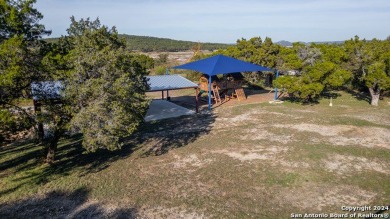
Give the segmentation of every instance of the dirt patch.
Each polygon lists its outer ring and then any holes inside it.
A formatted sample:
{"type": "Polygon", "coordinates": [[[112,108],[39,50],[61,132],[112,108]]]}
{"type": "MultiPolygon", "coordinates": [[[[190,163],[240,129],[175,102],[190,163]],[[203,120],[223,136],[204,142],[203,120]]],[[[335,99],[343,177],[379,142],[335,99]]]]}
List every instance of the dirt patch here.
{"type": "Polygon", "coordinates": [[[296,169],[309,168],[310,166],[310,164],[306,162],[300,161],[294,161],[282,160],[278,160],[277,164],[278,164],[284,167],[285,168],[292,169],[296,169]]]}
{"type": "Polygon", "coordinates": [[[330,126],[321,125],[306,123],[302,123],[300,124],[280,124],[274,125],[274,127],[283,128],[290,128],[295,129],[299,131],[314,132],[319,134],[323,136],[335,136],[340,134],[344,132],[352,130],[355,127],[351,126],[342,125],[330,126]]]}
{"type": "Polygon", "coordinates": [[[300,109],[292,109],[294,112],[305,113],[303,114],[308,113],[316,113],[316,111],[315,110],[311,110],[305,109],[304,110],[300,109]]]}
{"type": "Polygon", "coordinates": [[[359,145],[365,147],[380,147],[390,149],[390,130],[385,128],[371,127],[357,127],[349,132],[342,136],[338,136],[329,139],[332,144],[339,145],[359,145]]]}
{"type": "Polygon", "coordinates": [[[351,116],[349,115],[345,115],[346,117],[355,118],[363,120],[377,124],[382,125],[390,125],[390,115],[385,113],[380,114],[382,115],[370,114],[360,114],[351,116]]]}
{"type": "Polygon", "coordinates": [[[320,211],[327,207],[335,206],[339,209],[342,205],[347,205],[356,206],[368,205],[376,197],[376,193],[359,188],[354,186],[344,185],[329,187],[329,185],[322,185],[312,184],[308,183],[302,187],[296,188],[284,188],[277,194],[276,199],[279,203],[288,204],[294,206],[294,208],[305,210],[309,209],[312,210],[314,209],[320,211]]]}
{"type": "Polygon", "coordinates": [[[258,124],[257,128],[249,129],[247,132],[248,134],[240,136],[240,139],[245,140],[267,140],[275,142],[280,142],[278,143],[286,144],[292,141],[292,139],[291,135],[278,135],[270,132],[265,129],[268,126],[260,126],[260,128],[258,124]]]}
{"type": "Polygon", "coordinates": [[[226,155],[234,159],[242,161],[263,160],[274,160],[288,150],[286,147],[280,146],[279,147],[275,146],[257,146],[252,149],[248,149],[233,151],[223,150],[213,151],[213,153],[225,154],[226,155]]]}
{"type": "Polygon", "coordinates": [[[328,159],[322,161],[324,164],[324,166],[328,171],[336,173],[340,175],[344,175],[349,173],[353,173],[365,171],[374,171],[386,174],[390,174],[390,165],[385,163],[373,160],[370,160],[364,157],[347,156],[343,155],[335,154],[328,157],[328,159]]]}
{"type": "Polygon", "coordinates": [[[173,162],[173,167],[176,168],[180,168],[197,167],[201,167],[206,165],[212,162],[214,160],[210,159],[202,159],[204,160],[199,159],[197,155],[193,154],[192,154],[185,157],[181,157],[177,155],[173,155],[176,160],[177,161],[173,162]]]}
{"type": "Polygon", "coordinates": [[[208,218],[203,213],[199,213],[190,211],[187,209],[185,210],[177,207],[173,208],[159,207],[154,207],[156,208],[151,208],[145,209],[140,212],[141,218],[153,218],[155,219],[170,218],[174,219],[179,218],[191,219],[192,218],[208,218]]]}
{"type": "Polygon", "coordinates": [[[216,121],[214,125],[213,125],[215,129],[224,129],[227,127],[233,127],[238,126],[257,119],[257,118],[252,116],[255,114],[260,112],[257,111],[250,111],[243,114],[237,115],[235,116],[225,117],[230,115],[223,115],[219,117],[216,118],[216,121]]]}
{"type": "Polygon", "coordinates": [[[327,142],[332,144],[341,146],[346,145],[357,145],[365,147],[381,147],[390,149],[390,130],[385,128],[373,127],[361,127],[346,125],[320,125],[314,124],[303,123],[299,124],[280,124],[274,125],[274,127],[283,128],[288,128],[297,130],[301,132],[313,132],[328,138],[319,139],[314,136],[309,140],[316,143],[321,142],[327,142]]]}
{"type": "Polygon", "coordinates": [[[263,160],[270,159],[270,158],[269,154],[262,154],[250,152],[226,152],[225,154],[232,158],[237,159],[241,161],[246,161],[259,160],[263,160]]]}

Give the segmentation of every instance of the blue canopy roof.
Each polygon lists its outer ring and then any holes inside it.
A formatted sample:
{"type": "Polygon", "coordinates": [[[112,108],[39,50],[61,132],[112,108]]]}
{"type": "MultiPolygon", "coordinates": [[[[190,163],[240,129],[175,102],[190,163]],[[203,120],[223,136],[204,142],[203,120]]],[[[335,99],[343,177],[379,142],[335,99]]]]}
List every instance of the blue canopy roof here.
{"type": "Polygon", "coordinates": [[[173,67],[173,68],[178,69],[184,69],[197,71],[202,72],[210,76],[221,74],[225,74],[241,72],[262,71],[272,71],[272,69],[262,66],[243,61],[237,59],[222,55],[217,55],[208,58],[196,61],[181,65],[173,67]]]}
{"type": "MultiPolygon", "coordinates": [[[[181,65],[173,67],[173,68],[178,69],[184,69],[198,71],[203,73],[209,75],[209,81],[211,81],[211,76],[221,74],[225,74],[241,72],[265,71],[272,71],[272,69],[240,60],[222,55],[217,55],[211,57],[196,61],[181,65]]],[[[208,96],[209,108],[211,111],[211,83],[209,83],[208,96]]]]}

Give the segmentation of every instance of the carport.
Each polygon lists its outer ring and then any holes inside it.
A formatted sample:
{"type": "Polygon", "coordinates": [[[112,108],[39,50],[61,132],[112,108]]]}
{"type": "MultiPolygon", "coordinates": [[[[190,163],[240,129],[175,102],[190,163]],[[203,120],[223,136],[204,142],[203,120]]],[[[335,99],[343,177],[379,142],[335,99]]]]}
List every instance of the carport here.
{"type": "Polygon", "coordinates": [[[168,101],[170,100],[169,93],[170,90],[191,89],[195,89],[195,96],[194,100],[196,103],[196,107],[195,111],[198,112],[198,85],[180,75],[172,74],[174,75],[164,75],[150,76],[146,76],[150,88],[147,92],[152,92],[161,91],[162,99],[160,100],[153,100],[149,107],[148,111],[145,118],[145,121],[149,121],[175,117],[192,114],[195,112],[168,101]],[[165,97],[164,92],[166,92],[166,99],[165,97]]]}

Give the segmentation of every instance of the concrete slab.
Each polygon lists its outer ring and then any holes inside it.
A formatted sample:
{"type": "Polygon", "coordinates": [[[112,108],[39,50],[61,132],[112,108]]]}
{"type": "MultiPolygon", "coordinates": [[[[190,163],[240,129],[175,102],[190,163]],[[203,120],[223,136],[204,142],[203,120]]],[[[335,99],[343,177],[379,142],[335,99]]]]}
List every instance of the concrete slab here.
{"type": "Polygon", "coordinates": [[[170,118],[178,117],[184,115],[190,115],[195,113],[195,111],[185,108],[168,101],[164,100],[152,100],[146,115],[145,117],[145,121],[152,121],[170,118]]]}

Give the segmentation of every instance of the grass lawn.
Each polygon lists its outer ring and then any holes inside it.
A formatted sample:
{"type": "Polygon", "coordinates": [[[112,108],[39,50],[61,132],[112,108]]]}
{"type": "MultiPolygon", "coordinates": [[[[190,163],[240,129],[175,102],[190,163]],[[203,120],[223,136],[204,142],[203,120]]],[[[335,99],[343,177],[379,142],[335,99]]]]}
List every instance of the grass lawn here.
{"type": "Polygon", "coordinates": [[[68,217],[75,218],[120,218],[125,217],[160,218],[290,218],[291,213],[348,213],[341,210],[341,206],[390,205],[390,99],[381,100],[379,107],[371,107],[366,101],[357,99],[344,92],[333,100],[333,107],[329,107],[329,100],[325,99],[314,105],[304,105],[288,102],[273,105],[265,103],[217,107],[214,112],[144,124],[138,133],[126,140],[126,145],[122,150],[113,152],[103,151],[86,155],[81,147],[81,135],[61,139],[56,163],[52,167],[41,163],[41,148],[33,143],[16,143],[0,148],[0,218],[31,218],[35,217],[58,218],[68,217]]]}

